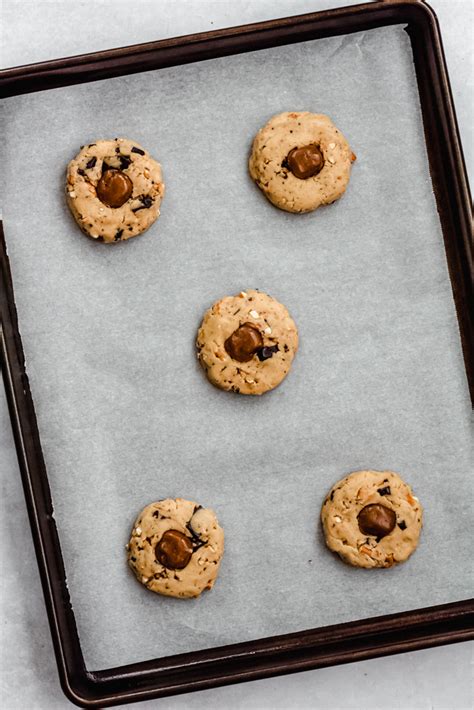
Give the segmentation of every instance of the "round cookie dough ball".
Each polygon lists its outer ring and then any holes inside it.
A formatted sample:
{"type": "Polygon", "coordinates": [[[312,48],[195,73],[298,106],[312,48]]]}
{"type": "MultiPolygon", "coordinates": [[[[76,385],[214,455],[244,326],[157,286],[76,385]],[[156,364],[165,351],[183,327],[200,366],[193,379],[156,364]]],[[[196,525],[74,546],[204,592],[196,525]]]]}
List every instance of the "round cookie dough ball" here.
{"type": "Polygon", "coordinates": [[[154,502],[143,509],[136,519],[127,548],[128,562],[139,581],[152,591],[167,596],[186,598],[199,596],[203,590],[211,589],[215,583],[224,549],[224,533],[218,522],[214,512],[191,501],[178,498],[154,502]]]}
{"type": "Polygon", "coordinates": [[[298,347],[298,334],[296,326],[285,307],[270,296],[256,290],[246,290],[235,296],[228,296],[216,302],[205,314],[197,335],[198,358],[211,383],[222,389],[248,395],[260,395],[276,387],[287,376],[298,347]]]}
{"type": "Polygon", "coordinates": [[[352,162],[356,159],[345,138],[328,117],[322,114],[315,114],[307,112],[286,112],[274,116],[257,134],[254,140],[249,163],[249,171],[252,178],[270,201],[279,208],[289,212],[300,213],[313,211],[322,205],[329,204],[340,198],[345,191],[349,181],[352,162]]]}
{"type": "Polygon", "coordinates": [[[395,473],[388,471],[376,471],[368,470],[355,472],[335,484],[326,498],[321,511],[321,519],[327,545],[346,562],[354,566],[366,568],[388,567],[404,561],[413,553],[417,546],[422,525],[422,507],[417,498],[413,495],[410,487],[395,473]]]}
{"type": "Polygon", "coordinates": [[[122,138],[112,140],[101,140],[82,147],[79,153],[69,164],[67,170],[66,196],[68,205],[80,228],[89,236],[96,240],[113,243],[125,240],[140,234],[150,227],[160,214],[160,206],[165,190],[160,164],[153,159],[138,143],[122,138]]]}

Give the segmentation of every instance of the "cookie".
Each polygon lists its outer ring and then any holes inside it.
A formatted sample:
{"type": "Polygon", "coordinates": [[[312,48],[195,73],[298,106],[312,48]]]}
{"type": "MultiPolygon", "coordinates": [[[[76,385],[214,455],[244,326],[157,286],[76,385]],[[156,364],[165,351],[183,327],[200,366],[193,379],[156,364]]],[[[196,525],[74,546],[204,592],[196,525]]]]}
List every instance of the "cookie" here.
{"type": "Polygon", "coordinates": [[[270,201],[279,208],[289,212],[300,213],[313,211],[322,205],[330,204],[340,198],[346,190],[350,176],[352,162],[356,159],[345,138],[328,117],[322,114],[315,114],[307,112],[288,112],[276,115],[258,132],[254,140],[249,163],[249,171],[252,178],[270,201]]]}
{"type": "Polygon", "coordinates": [[[222,389],[248,395],[260,395],[276,387],[287,376],[298,347],[298,334],[296,326],[285,307],[269,295],[255,290],[246,290],[235,296],[228,296],[218,301],[206,312],[198,332],[196,344],[198,353],[198,358],[211,383],[222,389]]]}
{"type": "Polygon", "coordinates": [[[177,498],[154,502],[143,509],[136,519],[127,548],[128,563],[139,581],[151,591],[162,595],[182,598],[197,597],[204,590],[211,589],[215,583],[224,549],[224,533],[217,520],[213,511],[188,500],[177,498]]]}
{"type": "Polygon", "coordinates": [[[69,164],[67,170],[66,198],[69,207],[80,228],[90,237],[99,241],[113,243],[129,239],[140,234],[150,227],[160,214],[160,206],[165,190],[160,164],[150,157],[148,152],[137,143],[123,138],[118,138],[113,140],[101,140],[82,147],[79,153],[69,164]]]}
{"type": "Polygon", "coordinates": [[[376,471],[368,470],[353,473],[336,483],[324,501],[321,512],[321,519],[327,545],[346,562],[354,566],[366,568],[388,567],[404,561],[413,553],[417,546],[422,525],[422,507],[417,498],[413,495],[410,487],[395,473],[388,471],[376,471]]]}

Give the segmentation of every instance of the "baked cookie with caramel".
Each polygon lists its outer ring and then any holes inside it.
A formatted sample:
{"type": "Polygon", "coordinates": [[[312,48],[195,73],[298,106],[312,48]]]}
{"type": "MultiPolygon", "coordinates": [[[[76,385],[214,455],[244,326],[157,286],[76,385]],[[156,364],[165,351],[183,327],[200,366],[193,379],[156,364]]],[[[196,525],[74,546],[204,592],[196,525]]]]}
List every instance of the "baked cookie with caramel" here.
{"type": "Polygon", "coordinates": [[[215,583],[224,549],[224,533],[218,522],[214,512],[191,501],[178,498],[162,500],[152,503],[144,508],[135,521],[127,547],[128,563],[139,581],[151,591],[164,595],[182,598],[197,597],[206,589],[211,589],[215,583]]]}
{"type": "Polygon", "coordinates": [[[69,164],[67,170],[66,198],[69,207],[80,228],[90,237],[99,241],[114,243],[125,240],[143,233],[158,218],[165,187],[160,164],[153,159],[146,150],[137,143],[123,138],[117,138],[113,140],[102,140],[83,146],[78,154],[69,164]]]}
{"type": "Polygon", "coordinates": [[[352,473],[337,483],[331,490],[325,500],[320,513],[327,546],[346,562],[354,566],[366,568],[388,567],[406,560],[416,549],[421,531],[423,509],[418,499],[414,496],[410,487],[395,472],[366,470],[352,473]]]}
{"type": "Polygon", "coordinates": [[[205,314],[197,335],[197,356],[211,383],[222,389],[248,395],[260,395],[276,387],[287,376],[298,347],[298,332],[296,326],[287,309],[283,305],[267,294],[254,290],[246,290],[235,296],[228,296],[216,302],[205,314]]]}
{"type": "Polygon", "coordinates": [[[252,178],[270,201],[280,209],[295,213],[309,212],[339,199],[345,191],[349,182],[352,162],[356,159],[343,135],[326,115],[306,112],[286,112],[275,116],[259,131],[254,139],[249,164],[249,171],[252,178]]]}

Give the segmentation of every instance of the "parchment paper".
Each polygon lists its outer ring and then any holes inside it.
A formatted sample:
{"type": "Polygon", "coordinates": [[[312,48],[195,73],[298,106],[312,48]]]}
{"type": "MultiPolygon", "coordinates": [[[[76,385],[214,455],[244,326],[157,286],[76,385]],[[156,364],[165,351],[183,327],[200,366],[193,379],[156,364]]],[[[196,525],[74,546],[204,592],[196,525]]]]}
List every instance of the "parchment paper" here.
{"type": "Polygon", "coordinates": [[[3,150],[5,224],[21,330],[72,601],[87,667],[95,669],[462,599],[472,595],[469,528],[472,515],[470,405],[439,220],[431,187],[409,39],[399,26],[13,98],[5,102],[6,138],[3,150]],[[280,388],[260,398],[241,397],[215,390],[202,374],[194,355],[194,336],[204,311],[215,299],[248,287],[260,287],[286,304],[299,327],[302,344],[290,375],[280,388]],[[248,177],[246,163],[253,134],[275,113],[295,108],[328,113],[347,137],[358,158],[346,197],[332,206],[302,217],[272,208],[248,177]],[[79,233],[63,198],[64,169],[81,144],[116,135],[135,138],[163,163],[167,189],[160,219],[146,235],[113,247],[94,243],[79,233]],[[334,481],[359,468],[394,469],[410,482],[425,507],[425,526],[419,549],[406,565],[370,572],[347,567],[325,548],[318,520],[322,499],[334,481]],[[192,602],[162,598],[141,587],[127,568],[124,548],[134,517],[146,503],[168,496],[183,496],[215,508],[226,533],[226,552],[215,589],[192,602]]]}

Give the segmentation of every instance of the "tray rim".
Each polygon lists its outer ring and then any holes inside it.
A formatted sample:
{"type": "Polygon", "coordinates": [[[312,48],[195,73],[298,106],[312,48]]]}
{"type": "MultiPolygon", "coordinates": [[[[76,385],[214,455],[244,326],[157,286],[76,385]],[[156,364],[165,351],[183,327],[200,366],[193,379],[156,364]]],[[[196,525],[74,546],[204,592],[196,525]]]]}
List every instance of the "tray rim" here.
{"type": "MultiPolygon", "coordinates": [[[[72,702],[83,707],[103,707],[287,673],[474,638],[474,602],[469,600],[277,636],[93,672],[86,669],[65,579],[65,575],[48,482],[24,360],[5,241],[1,224],[0,251],[1,266],[0,301],[1,309],[0,358],[25,495],[62,688],[72,702]]],[[[380,0],[376,2],[191,35],[13,68],[0,72],[0,95],[9,96],[101,79],[226,55],[378,27],[406,23],[412,42],[426,135],[434,135],[435,143],[446,147],[436,158],[429,149],[430,169],[436,187],[450,190],[442,199],[437,197],[471,396],[474,400],[474,321],[467,307],[472,296],[473,265],[470,221],[472,216],[470,194],[438,25],[432,9],[418,0],[380,0]],[[425,41],[413,41],[417,32],[425,41]],[[425,102],[434,104],[425,113],[425,102]]]]}

